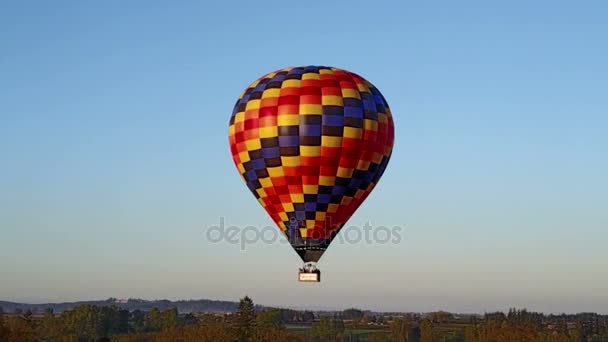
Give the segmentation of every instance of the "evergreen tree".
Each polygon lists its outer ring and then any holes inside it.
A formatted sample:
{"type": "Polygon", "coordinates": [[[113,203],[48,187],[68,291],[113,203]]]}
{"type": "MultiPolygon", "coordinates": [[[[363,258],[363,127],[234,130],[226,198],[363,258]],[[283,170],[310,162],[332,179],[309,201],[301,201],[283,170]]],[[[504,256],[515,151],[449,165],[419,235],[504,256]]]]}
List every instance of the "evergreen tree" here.
{"type": "Polygon", "coordinates": [[[236,336],[239,341],[243,342],[252,340],[255,332],[256,324],[256,318],[254,310],[254,305],[252,300],[247,296],[246,296],[240,300],[239,306],[236,315],[236,322],[235,326],[236,332],[236,336]]]}

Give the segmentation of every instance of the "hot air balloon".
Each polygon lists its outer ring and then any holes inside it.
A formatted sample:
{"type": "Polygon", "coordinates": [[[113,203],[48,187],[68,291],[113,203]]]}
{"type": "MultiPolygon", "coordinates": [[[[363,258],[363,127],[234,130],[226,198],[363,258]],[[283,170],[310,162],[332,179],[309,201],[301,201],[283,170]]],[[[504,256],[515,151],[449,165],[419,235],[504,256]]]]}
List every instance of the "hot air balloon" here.
{"type": "Polygon", "coordinates": [[[247,186],[281,231],[304,262],[299,274],[299,281],[320,281],[320,272],[315,266],[336,235],[374,188],[387,167],[391,155],[394,139],[394,125],[388,104],[377,88],[359,75],[339,68],[320,66],[304,66],[284,68],[262,76],[246,88],[236,102],[229,122],[229,142],[234,163],[247,186]]]}

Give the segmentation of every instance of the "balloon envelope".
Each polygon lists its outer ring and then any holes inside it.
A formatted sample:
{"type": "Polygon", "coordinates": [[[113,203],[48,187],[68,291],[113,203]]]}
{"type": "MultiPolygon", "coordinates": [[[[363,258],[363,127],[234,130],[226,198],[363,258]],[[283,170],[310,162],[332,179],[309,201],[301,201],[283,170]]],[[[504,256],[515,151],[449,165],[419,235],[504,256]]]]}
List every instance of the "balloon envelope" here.
{"type": "Polygon", "coordinates": [[[229,142],[234,161],[247,186],[288,239],[294,249],[305,262],[316,262],[342,227],[373,189],[385,170],[391,155],[394,138],[394,124],[388,104],[380,92],[369,82],[356,74],[335,67],[306,66],[286,68],[264,75],[246,88],[235,104],[229,127],[229,142]]]}

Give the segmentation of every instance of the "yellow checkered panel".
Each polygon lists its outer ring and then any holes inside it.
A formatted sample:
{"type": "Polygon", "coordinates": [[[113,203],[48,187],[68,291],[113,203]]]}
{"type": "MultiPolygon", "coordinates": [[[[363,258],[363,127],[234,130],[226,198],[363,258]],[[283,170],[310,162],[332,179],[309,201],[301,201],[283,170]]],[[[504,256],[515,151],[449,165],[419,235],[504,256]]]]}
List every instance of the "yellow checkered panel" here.
{"type": "Polygon", "coordinates": [[[394,125],[389,107],[383,96],[372,84],[356,74],[335,67],[306,66],[281,69],[260,78],[246,88],[236,103],[230,120],[229,137],[231,152],[236,166],[248,187],[305,261],[316,261],[320,256],[340,229],[370,193],[382,175],[389,161],[394,141],[394,125]],[[307,250],[322,251],[314,257],[307,257],[307,250]]]}

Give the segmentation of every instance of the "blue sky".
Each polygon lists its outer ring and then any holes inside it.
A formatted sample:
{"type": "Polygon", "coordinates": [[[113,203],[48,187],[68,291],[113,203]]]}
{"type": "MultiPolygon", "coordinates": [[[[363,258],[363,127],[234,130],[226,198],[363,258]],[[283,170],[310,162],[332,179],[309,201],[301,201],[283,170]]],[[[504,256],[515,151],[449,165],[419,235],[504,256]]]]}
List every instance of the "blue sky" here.
{"type": "Polygon", "coordinates": [[[257,303],[294,307],[331,308],[358,307],[378,310],[483,312],[515,306],[551,312],[605,311],[608,306],[608,95],[608,21],[608,4],[602,1],[509,1],[499,2],[477,1],[368,1],[244,2],[58,1],[0,5],[0,300],[36,302],[115,297],[237,299],[248,293],[257,303]],[[227,126],[234,102],[244,87],[262,74],[282,67],[309,64],[334,65],[363,75],[382,91],[391,107],[397,127],[393,158],[380,184],[349,223],[403,227],[401,242],[390,244],[334,244],[320,261],[324,282],[312,285],[295,282],[299,257],[284,244],[255,243],[242,250],[236,244],[208,242],[205,230],[224,217],[227,225],[271,225],[271,221],[240,180],[228,151],[227,126]]]}

